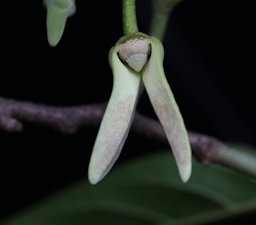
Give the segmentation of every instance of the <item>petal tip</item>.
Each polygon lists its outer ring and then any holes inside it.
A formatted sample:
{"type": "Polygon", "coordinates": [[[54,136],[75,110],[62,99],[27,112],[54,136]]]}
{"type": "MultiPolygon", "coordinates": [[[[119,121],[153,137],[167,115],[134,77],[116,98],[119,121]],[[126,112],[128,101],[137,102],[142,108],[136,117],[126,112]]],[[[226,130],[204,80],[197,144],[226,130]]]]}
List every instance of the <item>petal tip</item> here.
{"type": "Polygon", "coordinates": [[[97,184],[101,179],[102,181],[103,176],[101,176],[99,172],[93,168],[92,167],[90,163],[88,171],[88,177],[89,183],[93,185],[97,184]]]}
{"type": "Polygon", "coordinates": [[[95,185],[99,182],[99,179],[98,178],[94,176],[89,173],[88,175],[88,179],[90,184],[95,185]]]}
{"type": "Polygon", "coordinates": [[[192,170],[192,164],[190,160],[189,162],[188,162],[184,165],[181,167],[180,165],[179,170],[179,172],[181,179],[184,183],[188,182],[191,176],[192,170]]]}
{"type": "Polygon", "coordinates": [[[50,35],[48,35],[48,42],[51,47],[56,47],[57,45],[60,41],[61,37],[53,37],[50,35]]]}

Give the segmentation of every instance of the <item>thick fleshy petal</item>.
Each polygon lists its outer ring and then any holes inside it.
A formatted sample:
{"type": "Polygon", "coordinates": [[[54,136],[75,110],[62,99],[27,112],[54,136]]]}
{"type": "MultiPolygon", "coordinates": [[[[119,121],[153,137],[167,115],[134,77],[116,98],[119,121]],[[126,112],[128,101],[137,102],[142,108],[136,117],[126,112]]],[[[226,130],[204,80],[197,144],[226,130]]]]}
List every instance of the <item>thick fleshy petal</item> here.
{"type": "Polygon", "coordinates": [[[191,174],[192,165],[191,160],[191,149],[189,141],[187,132],[180,112],[176,102],[170,88],[167,80],[164,73],[162,61],[163,61],[163,48],[161,42],[157,38],[151,37],[148,40],[151,45],[151,55],[149,61],[144,68],[142,72],[142,78],[147,92],[154,109],[165,131],[168,141],[172,148],[178,167],[180,175],[183,181],[186,182],[189,178],[191,174]]]}
{"type": "Polygon", "coordinates": [[[111,96],[101,123],[100,127],[94,146],[89,166],[88,176],[90,183],[95,184],[101,180],[108,172],[112,167],[119,155],[127,137],[134,114],[136,106],[140,83],[141,83],[141,78],[139,74],[131,70],[122,63],[117,55],[118,47],[114,47],[110,52],[109,59],[112,69],[114,78],[114,82],[111,96]]]}
{"type": "Polygon", "coordinates": [[[47,27],[47,35],[49,44],[54,47],[58,44],[63,34],[67,18],[75,13],[75,1],[73,0],[45,0],[45,4],[47,9],[47,19],[46,23],[47,27]]]}

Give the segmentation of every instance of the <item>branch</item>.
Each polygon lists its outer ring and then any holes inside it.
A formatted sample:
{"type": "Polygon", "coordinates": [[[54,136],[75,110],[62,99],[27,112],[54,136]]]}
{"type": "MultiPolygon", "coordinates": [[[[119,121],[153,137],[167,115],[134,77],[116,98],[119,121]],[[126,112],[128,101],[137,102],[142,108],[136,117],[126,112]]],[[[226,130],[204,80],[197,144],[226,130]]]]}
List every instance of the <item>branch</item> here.
{"type": "Polygon", "coordinates": [[[0,128],[8,132],[15,132],[23,130],[23,124],[19,121],[24,121],[43,125],[48,126],[63,133],[72,133],[76,131],[79,127],[91,125],[98,125],[100,122],[104,112],[105,104],[98,104],[86,105],[70,107],[59,107],[49,106],[27,102],[9,99],[1,98],[0,96],[0,128]]]}
{"type": "MultiPolygon", "coordinates": [[[[64,107],[56,107],[3,98],[0,97],[0,128],[8,132],[16,132],[24,130],[21,121],[24,121],[47,126],[64,133],[70,133],[74,132],[81,127],[90,125],[97,126],[100,124],[105,108],[105,103],[97,104],[76,106],[64,107]]],[[[256,178],[256,155],[254,154],[232,148],[215,138],[206,135],[193,132],[189,132],[190,143],[191,143],[193,154],[199,161],[206,165],[213,163],[222,165],[236,171],[244,173],[252,177],[256,178]]],[[[152,139],[163,143],[167,143],[165,133],[160,124],[155,120],[146,117],[136,112],[131,130],[139,135],[142,135],[152,139]]]]}

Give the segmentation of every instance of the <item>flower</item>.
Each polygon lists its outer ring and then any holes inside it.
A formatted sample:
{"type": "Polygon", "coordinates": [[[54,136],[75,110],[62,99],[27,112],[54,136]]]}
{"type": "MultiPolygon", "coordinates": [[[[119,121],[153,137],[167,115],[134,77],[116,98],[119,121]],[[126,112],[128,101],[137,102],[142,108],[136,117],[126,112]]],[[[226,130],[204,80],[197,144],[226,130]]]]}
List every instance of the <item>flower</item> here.
{"type": "Polygon", "coordinates": [[[47,18],[46,22],[47,30],[47,35],[49,44],[53,47],[57,45],[59,42],[63,34],[66,22],[68,17],[72,16],[75,12],[76,11],[75,0],[44,0],[44,3],[46,7],[47,11],[47,18]]]}
{"type": "Polygon", "coordinates": [[[143,82],[147,93],[154,109],[163,127],[170,145],[171,145],[181,178],[183,182],[187,181],[191,174],[191,150],[187,132],[180,112],[165,76],[163,68],[163,60],[164,52],[162,44],[157,38],[148,36],[138,32],[136,35],[124,36],[117,43],[110,51],[109,56],[109,60],[113,73],[114,79],[112,93],[102,120],[96,140],[93,149],[89,165],[88,175],[90,184],[96,184],[108,173],[117,159],[121,151],[127,137],[133,118],[136,107],[141,82],[143,82]]]}

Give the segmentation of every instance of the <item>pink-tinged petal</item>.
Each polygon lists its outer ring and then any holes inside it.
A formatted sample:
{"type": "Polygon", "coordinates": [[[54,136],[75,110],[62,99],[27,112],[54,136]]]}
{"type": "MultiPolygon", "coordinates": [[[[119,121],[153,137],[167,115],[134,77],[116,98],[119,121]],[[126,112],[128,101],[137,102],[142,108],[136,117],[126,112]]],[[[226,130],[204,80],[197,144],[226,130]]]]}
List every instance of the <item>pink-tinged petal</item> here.
{"type": "Polygon", "coordinates": [[[157,39],[151,36],[148,40],[151,44],[151,56],[148,63],[145,66],[142,72],[142,78],[147,92],[154,109],[165,131],[168,141],[172,148],[174,155],[179,171],[181,177],[184,182],[188,180],[191,174],[192,167],[191,150],[187,132],[179,109],[164,73],[162,61],[163,61],[163,48],[161,42],[157,39]]]}
{"type": "Polygon", "coordinates": [[[99,182],[110,170],[117,159],[120,153],[128,134],[135,111],[141,78],[139,74],[126,67],[120,60],[117,54],[118,46],[116,46],[110,51],[109,58],[113,73],[114,81],[112,93],[103,118],[100,127],[93,149],[90,161],[88,175],[90,183],[95,184],[99,182]]]}

